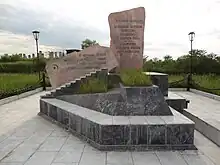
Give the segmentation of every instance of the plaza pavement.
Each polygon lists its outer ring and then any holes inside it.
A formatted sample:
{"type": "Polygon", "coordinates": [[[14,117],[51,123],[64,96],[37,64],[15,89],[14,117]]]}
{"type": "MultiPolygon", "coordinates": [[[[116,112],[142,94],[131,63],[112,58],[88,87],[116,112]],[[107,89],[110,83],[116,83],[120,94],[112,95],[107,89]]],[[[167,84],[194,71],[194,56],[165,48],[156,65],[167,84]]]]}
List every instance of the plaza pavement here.
{"type": "MultiPolygon", "coordinates": [[[[51,123],[37,115],[39,111],[39,101],[40,95],[44,95],[44,91],[40,93],[6,104],[0,106],[0,165],[216,165],[220,164],[220,148],[195,130],[195,144],[198,149],[197,151],[171,151],[127,152],[102,152],[95,149],[72,135],[56,125],[51,123]]],[[[187,92],[178,92],[178,94],[191,99],[190,106],[198,111],[206,106],[211,105],[215,111],[211,114],[218,122],[220,119],[216,114],[220,115],[219,107],[220,102],[187,92]]]]}

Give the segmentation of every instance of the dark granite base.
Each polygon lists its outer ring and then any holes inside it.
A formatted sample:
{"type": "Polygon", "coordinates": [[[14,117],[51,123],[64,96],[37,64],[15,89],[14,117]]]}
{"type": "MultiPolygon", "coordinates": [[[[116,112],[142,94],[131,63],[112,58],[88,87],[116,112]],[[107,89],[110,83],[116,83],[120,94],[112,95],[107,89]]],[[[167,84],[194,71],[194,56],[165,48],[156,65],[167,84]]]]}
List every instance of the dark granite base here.
{"type": "Polygon", "coordinates": [[[95,148],[96,148],[101,151],[140,151],[152,151],[159,150],[163,151],[172,150],[197,150],[197,148],[193,145],[195,144],[188,144],[180,145],[176,144],[172,145],[149,145],[141,144],[141,143],[137,145],[132,144],[128,145],[129,144],[123,145],[101,145],[95,141],[81,134],[75,130],[71,129],[72,128],[67,129],[66,126],[61,123],[58,122],[52,118],[40,112],[39,111],[38,115],[62,127],[73,134],[75,136],[84,141],[88,143],[95,148]]]}
{"type": "Polygon", "coordinates": [[[146,74],[150,76],[153,84],[159,87],[159,88],[163,94],[164,96],[168,96],[168,85],[169,87],[168,82],[168,74],[153,72],[145,72],[146,74]]]}
{"type": "Polygon", "coordinates": [[[174,113],[175,116],[166,116],[162,117],[156,116],[148,116],[147,118],[143,116],[134,116],[137,123],[131,123],[130,118],[125,116],[111,116],[104,114],[74,105],[71,108],[71,104],[60,101],[56,104],[55,99],[50,103],[51,98],[46,100],[41,100],[41,108],[40,115],[57,123],[77,134],[85,139],[91,143],[95,147],[101,150],[116,150],[121,149],[130,150],[145,150],[162,149],[166,150],[181,149],[194,149],[193,141],[194,137],[194,123],[189,120],[174,113]],[[142,120],[142,121],[138,118],[146,119],[146,121],[142,120]],[[46,110],[42,110],[45,108],[46,110]]]}
{"type": "Polygon", "coordinates": [[[165,99],[168,105],[176,110],[181,113],[183,113],[183,110],[189,107],[188,106],[189,101],[186,99],[182,97],[171,92],[170,92],[168,97],[165,97],[165,99]]]}

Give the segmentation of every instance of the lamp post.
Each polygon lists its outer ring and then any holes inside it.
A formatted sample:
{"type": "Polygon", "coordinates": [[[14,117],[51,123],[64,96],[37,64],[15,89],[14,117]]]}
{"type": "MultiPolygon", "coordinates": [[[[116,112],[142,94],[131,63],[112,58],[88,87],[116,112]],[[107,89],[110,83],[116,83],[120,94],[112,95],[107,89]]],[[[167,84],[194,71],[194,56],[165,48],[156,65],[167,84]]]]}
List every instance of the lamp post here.
{"type": "Polygon", "coordinates": [[[190,58],[190,73],[188,79],[188,84],[187,91],[191,90],[189,88],[190,81],[191,83],[192,81],[191,82],[192,78],[192,56],[193,54],[192,43],[195,37],[195,32],[191,32],[188,34],[191,45],[191,49],[190,54],[191,55],[190,58]]]}
{"type": "Polygon", "coordinates": [[[37,56],[37,66],[39,77],[39,82],[40,80],[40,76],[39,63],[39,56],[38,49],[38,45],[39,33],[41,32],[34,30],[36,31],[32,31],[34,38],[36,42],[36,46],[37,56]]]}

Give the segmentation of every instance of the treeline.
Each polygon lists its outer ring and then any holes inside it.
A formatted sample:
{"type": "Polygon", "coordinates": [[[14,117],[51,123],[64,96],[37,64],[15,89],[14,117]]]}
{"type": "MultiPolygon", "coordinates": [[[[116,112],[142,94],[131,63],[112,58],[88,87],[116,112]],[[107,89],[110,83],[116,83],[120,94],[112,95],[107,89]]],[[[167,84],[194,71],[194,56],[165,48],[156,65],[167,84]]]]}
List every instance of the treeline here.
{"type": "MultiPolygon", "coordinates": [[[[190,66],[191,56],[189,51],[189,54],[181,56],[175,60],[170,56],[166,55],[163,60],[159,60],[158,58],[150,59],[152,60],[144,59],[144,65],[143,67],[144,71],[150,71],[166,73],[171,74],[178,74],[189,73],[190,71],[190,66]]],[[[37,62],[37,58],[33,58],[29,59],[25,58],[20,54],[15,54],[10,56],[6,55],[1,57],[0,60],[0,73],[31,73],[35,72],[39,69],[43,71],[45,66],[47,58],[40,57],[40,64],[38,67],[37,62]]],[[[213,53],[208,53],[204,50],[193,50],[192,55],[193,53],[192,60],[192,72],[198,74],[210,74],[208,73],[216,74],[220,75],[220,57],[213,53]]]]}
{"type": "MultiPolygon", "coordinates": [[[[170,56],[166,55],[163,60],[158,60],[160,59],[156,58],[149,60],[145,59],[143,69],[146,71],[150,71],[166,73],[171,74],[178,74],[189,73],[191,65],[190,66],[191,56],[189,51],[189,54],[181,56],[175,60],[170,56]]],[[[215,74],[219,74],[220,76],[220,57],[213,53],[208,53],[204,50],[193,50],[192,54],[192,73],[199,74],[208,74],[210,73],[215,74]]]]}
{"type": "Polygon", "coordinates": [[[22,57],[22,56],[15,54],[17,55],[6,56],[2,56],[0,59],[0,73],[34,73],[40,71],[38,70],[42,71],[44,70],[46,63],[46,59],[42,57],[39,60],[39,64],[37,58],[27,59],[22,57]]]}
{"type": "Polygon", "coordinates": [[[0,63],[9,62],[25,61],[31,61],[34,59],[29,56],[31,55],[26,56],[26,54],[19,53],[21,54],[11,54],[13,55],[3,54],[5,55],[1,56],[0,60],[0,63]]]}

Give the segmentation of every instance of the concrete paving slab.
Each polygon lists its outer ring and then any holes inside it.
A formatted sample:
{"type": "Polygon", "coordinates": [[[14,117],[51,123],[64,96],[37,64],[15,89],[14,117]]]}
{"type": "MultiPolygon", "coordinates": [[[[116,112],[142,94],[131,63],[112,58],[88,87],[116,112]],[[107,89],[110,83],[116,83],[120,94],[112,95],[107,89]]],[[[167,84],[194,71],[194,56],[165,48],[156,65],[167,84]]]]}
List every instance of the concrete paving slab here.
{"type": "MultiPolygon", "coordinates": [[[[76,165],[88,165],[92,164],[115,165],[119,164],[134,165],[167,165],[168,162],[169,165],[176,164],[180,165],[185,163],[189,165],[220,165],[220,148],[197,131],[195,131],[195,144],[198,149],[197,151],[190,151],[188,150],[180,152],[181,151],[171,152],[173,151],[165,152],[161,151],[155,152],[153,151],[149,152],[103,152],[96,149],[63,130],[58,126],[51,123],[36,115],[39,111],[39,97],[45,93],[40,93],[35,95],[34,95],[0,106],[0,122],[1,126],[0,133],[0,137],[2,136],[0,143],[0,165],[76,165]],[[80,162],[72,162],[75,155],[80,162]],[[78,156],[81,152],[81,157],[78,156]],[[7,119],[4,118],[6,114],[7,119]],[[14,136],[15,134],[20,136],[14,136]],[[59,161],[65,161],[63,162],[57,162],[59,161]]],[[[212,104],[213,109],[219,109],[219,103],[213,104],[213,101],[209,101],[205,104],[212,104]]],[[[210,119],[217,119],[212,112],[210,119]]],[[[206,113],[205,117],[208,117],[208,113],[206,113]]],[[[200,104],[199,108],[204,106],[200,104]]]]}
{"type": "Polygon", "coordinates": [[[155,153],[141,152],[136,152],[132,153],[133,160],[135,165],[144,165],[148,164],[153,165],[161,165],[161,164],[159,159],[155,153]]]}
{"type": "Polygon", "coordinates": [[[164,152],[162,151],[160,152],[156,152],[157,157],[158,157],[161,164],[164,165],[187,165],[187,164],[180,154],[178,153],[180,152],[171,152],[173,151],[169,152],[165,151],[164,152]],[[170,161],[171,160],[173,161],[170,161]]]}
{"type": "Polygon", "coordinates": [[[78,163],[80,160],[82,153],[82,151],[78,151],[76,150],[74,151],[60,151],[56,156],[56,157],[53,162],[60,163],[78,163]]]}
{"type": "Polygon", "coordinates": [[[41,146],[39,149],[39,151],[59,151],[63,145],[67,138],[65,137],[48,137],[45,141],[41,146]]]}
{"type": "Polygon", "coordinates": [[[35,152],[31,158],[30,156],[30,159],[23,165],[50,165],[54,159],[57,154],[57,152],[35,152]]]}

